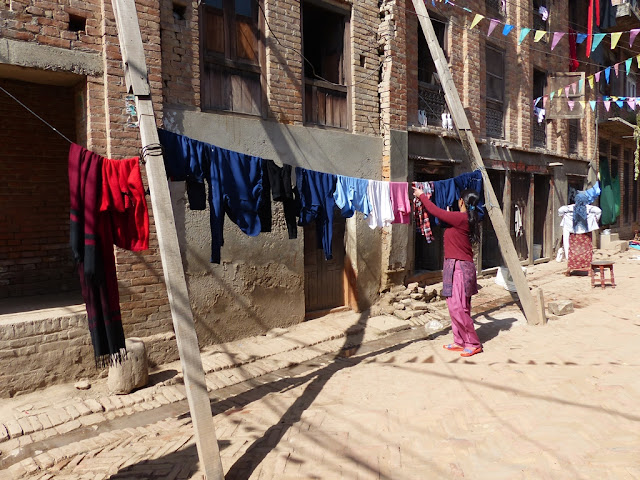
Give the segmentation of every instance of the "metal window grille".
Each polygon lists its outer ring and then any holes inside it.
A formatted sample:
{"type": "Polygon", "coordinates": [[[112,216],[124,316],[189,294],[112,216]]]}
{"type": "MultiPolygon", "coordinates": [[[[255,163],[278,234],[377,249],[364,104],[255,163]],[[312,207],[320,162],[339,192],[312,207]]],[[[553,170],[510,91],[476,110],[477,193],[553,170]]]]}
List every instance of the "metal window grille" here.
{"type": "Polygon", "coordinates": [[[418,88],[419,96],[418,105],[419,103],[419,110],[423,110],[426,114],[428,126],[429,125],[441,126],[442,116],[446,109],[446,103],[443,89],[438,85],[424,84],[420,83],[418,88]]]}
{"type": "Polygon", "coordinates": [[[579,124],[580,122],[572,119],[569,120],[568,137],[568,141],[569,153],[578,153],[579,124]]]}
{"type": "Polygon", "coordinates": [[[504,113],[501,104],[490,104],[488,103],[486,107],[486,132],[487,136],[497,138],[503,138],[503,121],[504,113]]]}

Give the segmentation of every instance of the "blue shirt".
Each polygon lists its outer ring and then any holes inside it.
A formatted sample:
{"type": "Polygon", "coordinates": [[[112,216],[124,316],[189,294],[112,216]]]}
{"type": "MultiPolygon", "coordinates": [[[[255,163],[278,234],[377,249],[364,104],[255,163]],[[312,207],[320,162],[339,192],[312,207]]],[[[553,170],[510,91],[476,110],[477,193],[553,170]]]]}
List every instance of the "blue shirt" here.
{"type": "Polygon", "coordinates": [[[368,180],[364,179],[338,175],[334,196],[336,205],[341,211],[342,216],[346,218],[352,217],[356,211],[362,212],[366,218],[372,210],[370,201],[367,194],[368,180]]]}

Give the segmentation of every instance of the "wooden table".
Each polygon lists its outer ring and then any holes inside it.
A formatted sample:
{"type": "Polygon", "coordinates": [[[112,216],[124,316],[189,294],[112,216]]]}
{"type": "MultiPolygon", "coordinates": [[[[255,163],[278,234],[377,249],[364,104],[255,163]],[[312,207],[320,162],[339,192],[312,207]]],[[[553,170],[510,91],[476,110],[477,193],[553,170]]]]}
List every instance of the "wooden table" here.
{"type": "Polygon", "coordinates": [[[610,281],[612,287],[615,288],[615,284],[614,273],[613,268],[614,262],[610,261],[592,261],[591,264],[590,274],[591,278],[591,283],[592,289],[595,285],[596,279],[596,272],[599,272],[600,278],[600,283],[602,288],[605,289],[605,268],[608,268],[610,273],[610,281]]]}

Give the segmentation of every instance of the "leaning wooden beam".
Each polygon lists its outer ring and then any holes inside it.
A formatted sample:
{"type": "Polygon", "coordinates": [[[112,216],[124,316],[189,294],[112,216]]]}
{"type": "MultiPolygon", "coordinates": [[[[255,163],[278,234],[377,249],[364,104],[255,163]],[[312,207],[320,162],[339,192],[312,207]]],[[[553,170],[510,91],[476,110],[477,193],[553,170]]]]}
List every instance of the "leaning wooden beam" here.
{"type": "MultiPolygon", "coordinates": [[[[194,427],[196,444],[201,465],[208,480],[224,480],[224,475],[211,410],[193,317],[189,299],[162,153],[156,149],[152,155],[146,157],[146,169],[164,276],[170,305],[192,422],[194,427]]],[[[125,79],[129,93],[133,93],[135,97],[143,148],[159,143],[149,85],[139,24],[134,0],[112,0],[125,72],[125,79]]]]}
{"type": "Polygon", "coordinates": [[[543,322],[531,293],[501,210],[473,135],[461,101],[443,52],[438,42],[426,7],[422,0],[412,0],[416,12],[444,90],[446,102],[463,145],[469,156],[472,167],[481,170],[483,178],[485,198],[489,216],[497,236],[501,252],[513,279],[527,322],[531,324],[538,324],[543,322]]]}

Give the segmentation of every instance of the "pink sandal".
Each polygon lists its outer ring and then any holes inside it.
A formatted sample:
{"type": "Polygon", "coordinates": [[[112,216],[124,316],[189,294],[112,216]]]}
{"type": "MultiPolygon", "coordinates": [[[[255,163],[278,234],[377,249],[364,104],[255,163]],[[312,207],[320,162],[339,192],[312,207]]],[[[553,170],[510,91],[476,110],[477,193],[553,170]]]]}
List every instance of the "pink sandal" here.
{"type": "Polygon", "coordinates": [[[443,345],[444,350],[445,349],[451,351],[463,351],[464,349],[463,347],[458,345],[454,343],[446,345],[443,345]]]}

